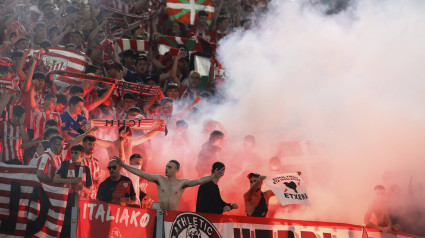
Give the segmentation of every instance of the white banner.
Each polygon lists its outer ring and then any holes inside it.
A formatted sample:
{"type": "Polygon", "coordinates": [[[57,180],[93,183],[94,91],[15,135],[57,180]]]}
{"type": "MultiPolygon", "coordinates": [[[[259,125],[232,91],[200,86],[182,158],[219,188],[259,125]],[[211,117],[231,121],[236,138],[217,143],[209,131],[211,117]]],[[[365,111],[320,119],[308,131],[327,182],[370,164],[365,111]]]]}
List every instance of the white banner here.
{"type": "Polygon", "coordinates": [[[300,176],[296,173],[288,173],[284,174],[280,174],[271,176],[267,176],[264,182],[273,192],[279,200],[283,206],[290,204],[297,204],[310,205],[309,200],[306,189],[302,180],[300,176]]]}

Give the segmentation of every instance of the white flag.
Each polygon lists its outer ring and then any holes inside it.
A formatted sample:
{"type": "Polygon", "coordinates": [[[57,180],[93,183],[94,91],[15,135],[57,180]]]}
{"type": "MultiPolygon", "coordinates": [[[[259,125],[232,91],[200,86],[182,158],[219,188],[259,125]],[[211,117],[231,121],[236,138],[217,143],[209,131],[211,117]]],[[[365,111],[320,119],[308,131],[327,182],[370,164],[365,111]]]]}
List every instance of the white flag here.
{"type": "Polygon", "coordinates": [[[273,192],[279,200],[283,206],[290,204],[299,204],[310,205],[308,196],[302,180],[300,176],[296,173],[287,173],[285,174],[280,174],[271,176],[267,176],[264,182],[273,192]]]}

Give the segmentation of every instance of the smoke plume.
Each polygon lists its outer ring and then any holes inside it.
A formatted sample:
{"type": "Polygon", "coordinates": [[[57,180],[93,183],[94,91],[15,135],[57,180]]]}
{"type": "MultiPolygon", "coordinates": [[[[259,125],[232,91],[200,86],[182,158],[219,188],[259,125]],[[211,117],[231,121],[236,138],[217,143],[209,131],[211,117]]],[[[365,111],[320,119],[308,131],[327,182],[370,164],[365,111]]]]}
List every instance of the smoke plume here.
{"type": "MultiPolygon", "coordinates": [[[[258,162],[262,167],[251,167],[246,169],[271,175],[268,164],[271,157],[278,155],[280,141],[299,141],[319,145],[322,151],[318,156],[291,157],[289,162],[284,157],[278,156],[283,167],[288,163],[299,163],[308,186],[312,207],[295,208],[294,210],[278,208],[275,216],[283,218],[346,222],[362,225],[362,218],[368,204],[373,198],[373,187],[377,184],[384,184],[387,188],[394,183],[402,188],[403,194],[407,194],[409,183],[419,184],[424,182],[423,174],[425,150],[423,144],[425,132],[425,72],[422,65],[425,59],[425,2],[412,0],[404,1],[391,0],[354,2],[345,10],[333,15],[324,14],[325,9],[300,1],[286,1],[276,0],[271,2],[266,13],[258,17],[250,30],[238,29],[220,43],[219,52],[231,78],[226,92],[234,99],[218,108],[214,115],[228,130],[230,137],[228,146],[224,147],[223,156],[227,162],[232,161],[234,149],[241,145],[243,137],[248,134],[256,135],[257,143],[256,149],[261,158],[258,162]]],[[[225,174],[229,177],[223,183],[223,188],[242,187],[242,193],[247,190],[249,185],[246,179],[236,183],[231,174],[225,174]]],[[[243,215],[243,204],[239,204],[241,208],[239,212],[243,215]]],[[[222,197],[231,196],[224,191],[222,197]]]]}

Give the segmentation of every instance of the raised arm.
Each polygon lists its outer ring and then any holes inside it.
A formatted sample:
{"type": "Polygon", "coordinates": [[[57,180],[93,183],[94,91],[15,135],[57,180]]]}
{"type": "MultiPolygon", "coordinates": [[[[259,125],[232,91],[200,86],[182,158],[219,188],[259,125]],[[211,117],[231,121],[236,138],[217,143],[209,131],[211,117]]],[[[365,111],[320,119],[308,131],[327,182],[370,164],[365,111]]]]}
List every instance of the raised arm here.
{"type": "Polygon", "coordinates": [[[184,187],[190,187],[206,183],[214,179],[214,178],[218,178],[224,175],[224,172],[225,168],[223,168],[219,170],[217,169],[210,175],[206,176],[196,179],[186,179],[184,182],[183,188],[184,187]]]}
{"type": "Polygon", "coordinates": [[[24,92],[22,93],[29,93],[31,85],[31,81],[33,76],[34,70],[37,63],[37,58],[36,60],[34,56],[32,64],[29,69],[29,70],[26,75],[24,87],[22,91],[24,92]]]}
{"type": "Polygon", "coordinates": [[[42,138],[37,138],[35,139],[34,139],[25,143],[23,143],[20,145],[20,149],[27,149],[33,146],[40,144],[42,140],[42,138]]]}
{"type": "Polygon", "coordinates": [[[67,26],[64,31],[59,34],[59,35],[54,38],[53,38],[51,42],[53,46],[57,47],[62,40],[64,36],[71,32],[73,29],[73,27],[69,26],[67,26]]]}
{"type": "Polygon", "coordinates": [[[148,140],[149,140],[155,136],[160,131],[151,131],[142,136],[131,140],[132,142],[133,147],[134,145],[138,145],[143,143],[148,140]]]}
{"type": "Polygon", "coordinates": [[[144,105],[143,106],[143,111],[146,115],[147,117],[147,113],[148,111],[152,106],[155,102],[156,101],[156,97],[152,96],[150,100],[144,105]]]}
{"type": "Polygon", "coordinates": [[[0,114],[2,114],[4,109],[9,102],[13,95],[13,92],[9,91],[7,91],[2,95],[0,95],[0,114]]]}
{"type": "Polygon", "coordinates": [[[89,48],[93,48],[93,42],[95,42],[95,38],[96,38],[99,31],[106,25],[107,21],[108,20],[104,20],[90,33],[88,38],[89,48]]]}
{"type": "Polygon", "coordinates": [[[34,96],[34,85],[31,85],[30,88],[30,92],[29,97],[31,109],[33,112],[37,109],[39,109],[37,104],[36,103],[34,96]]]}
{"type": "Polygon", "coordinates": [[[26,73],[23,72],[23,67],[29,54],[32,51],[30,50],[25,50],[22,57],[21,58],[18,64],[17,69],[17,73],[20,79],[20,81],[24,81],[26,78],[26,73]]]}
{"type": "Polygon", "coordinates": [[[97,138],[96,142],[96,146],[97,145],[103,148],[113,147],[114,146],[114,142],[113,141],[105,140],[97,138]]]}
{"type": "Polygon", "coordinates": [[[159,60],[155,58],[153,52],[152,53],[152,48],[150,45],[149,50],[147,56],[147,57],[152,64],[158,69],[161,70],[165,68],[165,67],[159,60]]]}
{"type": "Polygon", "coordinates": [[[180,112],[175,115],[174,114],[174,118],[181,118],[179,117],[183,116],[191,110],[202,98],[199,96],[197,96],[195,100],[187,107],[180,112]]]}
{"type": "Polygon", "coordinates": [[[152,182],[154,182],[158,184],[159,182],[160,177],[162,177],[162,175],[156,174],[152,174],[148,173],[136,168],[130,166],[124,163],[121,158],[117,157],[114,157],[118,162],[119,165],[128,171],[149,181],[152,182]]]}
{"type": "Polygon", "coordinates": [[[250,189],[246,192],[244,194],[244,198],[245,200],[249,200],[252,196],[256,190],[257,188],[261,188],[261,186],[263,182],[263,180],[267,177],[265,176],[260,176],[259,180],[258,180],[251,185],[250,189]]]}
{"type": "Polygon", "coordinates": [[[220,0],[219,4],[218,5],[215,9],[212,24],[211,22],[210,30],[214,31],[216,29],[218,17],[219,17],[221,9],[222,9],[224,2],[224,0],[220,0]]]}
{"type": "Polygon", "coordinates": [[[271,199],[269,198],[276,195],[272,192],[274,191],[268,190],[263,193],[265,197],[266,200],[271,199]]]}
{"type": "Polygon", "coordinates": [[[110,96],[114,90],[116,86],[115,84],[112,84],[110,88],[99,98],[86,107],[88,111],[90,111],[97,107],[107,100],[110,96]]]}
{"type": "Polygon", "coordinates": [[[214,93],[215,87],[216,87],[215,82],[215,70],[216,60],[214,56],[212,56],[210,60],[210,63],[209,76],[207,89],[209,92],[214,93]]]}
{"type": "Polygon", "coordinates": [[[174,61],[171,70],[171,77],[173,82],[179,85],[180,88],[181,83],[177,75],[177,68],[179,60],[184,56],[184,52],[182,51],[180,51],[177,56],[174,57],[174,61]]]}
{"type": "Polygon", "coordinates": [[[72,147],[72,145],[80,143],[84,138],[86,136],[99,129],[97,128],[99,127],[95,126],[94,127],[89,129],[89,130],[82,134],[69,141],[69,143],[72,147]]]}

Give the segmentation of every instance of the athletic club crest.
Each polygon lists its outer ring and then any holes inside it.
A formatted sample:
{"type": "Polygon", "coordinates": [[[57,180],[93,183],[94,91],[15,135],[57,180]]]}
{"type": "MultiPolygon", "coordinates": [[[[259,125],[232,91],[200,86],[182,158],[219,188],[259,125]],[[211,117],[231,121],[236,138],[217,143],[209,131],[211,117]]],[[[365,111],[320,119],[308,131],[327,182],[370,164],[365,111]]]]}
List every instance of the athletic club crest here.
{"type": "Polygon", "coordinates": [[[214,225],[211,223],[204,217],[196,213],[187,212],[183,212],[176,216],[171,226],[170,238],[221,238],[220,234],[214,225]]]}
{"type": "Polygon", "coordinates": [[[46,71],[61,70],[65,70],[67,67],[68,61],[65,59],[58,57],[47,55],[43,55],[42,58],[44,64],[47,68],[48,70],[46,71]]]}

